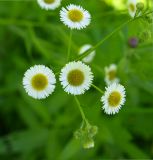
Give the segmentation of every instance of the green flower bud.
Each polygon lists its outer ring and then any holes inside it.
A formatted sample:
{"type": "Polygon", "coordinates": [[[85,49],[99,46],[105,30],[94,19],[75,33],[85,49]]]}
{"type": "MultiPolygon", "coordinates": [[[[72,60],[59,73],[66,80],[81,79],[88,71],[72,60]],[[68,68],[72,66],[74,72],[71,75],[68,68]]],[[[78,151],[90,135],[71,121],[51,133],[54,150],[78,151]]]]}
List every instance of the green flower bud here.
{"type": "Polygon", "coordinates": [[[96,126],[91,126],[88,131],[89,135],[91,138],[95,136],[96,135],[98,131],[98,127],[96,126]]]}
{"type": "Polygon", "coordinates": [[[74,132],[74,137],[77,139],[81,139],[82,135],[82,133],[80,129],[74,132]]]}
{"type": "Polygon", "coordinates": [[[137,10],[141,11],[142,10],[144,9],[144,4],[141,2],[137,3],[136,6],[137,10]]]}
{"type": "Polygon", "coordinates": [[[84,124],[86,123],[83,123],[80,128],[79,130],[78,128],[78,130],[74,132],[74,137],[77,139],[79,139],[84,149],[85,148],[90,148],[94,147],[94,142],[93,137],[97,134],[98,130],[98,127],[97,126],[93,126],[88,123],[84,124]]]}
{"type": "Polygon", "coordinates": [[[83,144],[83,148],[87,149],[95,147],[94,146],[94,140],[92,138],[88,138],[84,140],[83,144]]]}

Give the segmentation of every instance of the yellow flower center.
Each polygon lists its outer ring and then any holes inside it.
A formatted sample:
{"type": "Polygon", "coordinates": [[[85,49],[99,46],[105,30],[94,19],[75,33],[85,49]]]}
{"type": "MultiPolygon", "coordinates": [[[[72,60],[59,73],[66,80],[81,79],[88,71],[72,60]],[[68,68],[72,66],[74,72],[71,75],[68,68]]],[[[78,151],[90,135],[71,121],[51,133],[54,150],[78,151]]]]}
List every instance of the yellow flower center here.
{"type": "Polygon", "coordinates": [[[130,5],[129,3],[129,8],[133,13],[135,10],[135,5],[131,3],[130,5]]]}
{"type": "Polygon", "coordinates": [[[55,2],[55,0],[44,0],[45,3],[50,4],[55,2]]]}
{"type": "Polygon", "coordinates": [[[43,74],[40,73],[36,74],[36,75],[32,77],[31,81],[32,87],[36,90],[40,91],[44,89],[45,89],[48,84],[48,80],[46,76],[43,74]]]}
{"type": "Polygon", "coordinates": [[[114,91],[109,95],[108,100],[108,102],[111,107],[117,107],[119,104],[121,100],[121,95],[118,91],[114,91]]]}
{"type": "Polygon", "coordinates": [[[73,69],[75,70],[70,71],[68,74],[67,78],[70,85],[74,86],[78,86],[82,84],[84,80],[84,76],[83,72],[77,69],[73,69]]]}
{"type": "Polygon", "coordinates": [[[116,70],[112,70],[108,72],[109,81],[110,80],[114,80],[116,77],[116,70]]]}
{"type": "Polygon", "coordinates": [[[68,16],[71,21],[76,22],[80,22],[83,18],[83,14],[80,10],[76,9],[72,9],[74,10],[70,10],[68,13],[68,16]]]}

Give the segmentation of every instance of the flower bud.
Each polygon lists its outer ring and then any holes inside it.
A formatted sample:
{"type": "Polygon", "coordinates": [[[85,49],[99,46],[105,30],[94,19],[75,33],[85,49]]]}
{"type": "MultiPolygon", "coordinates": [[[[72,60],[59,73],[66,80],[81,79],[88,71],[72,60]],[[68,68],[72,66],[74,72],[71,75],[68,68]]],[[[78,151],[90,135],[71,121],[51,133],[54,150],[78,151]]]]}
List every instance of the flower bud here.
{"type": "Polygon", "coordinates": [[[74,132],[74,136],[76,139],[80,139],[82,137],[82,133],[80,129],[74,132]]]}
{"type": "Polygon", "coordinates": [[[98,127],[96,126],[91,126],[88,132],[89,132],[89,136],[92,137],[93,137],[97,134],[98,130],[98,127]]]}
{"type": "Polygon", "coordinates": [[[84,122],[81,127],[76,131],[75,130],[74,137],[79,140],[80,140],[81,144],[82,144],[83,148],[87,149],[88,148],[93,148],[94,146],[94,142],[93,137],[97,134],[98,130],[98,127],[97,126],[93,126],[88,123],[84,124],[84,122]]]}
{"type": "Polygon", "coordinates": [[[132,48],[136,48],[138,45],[138,38],[136,37],[132,37],[128,39],[128,45],[132,48]]]}
{"type": "Polygon", "coordinates": [[[83,148],[87,149],[95,147],[94,146],[94,140],[92,138],[88,138],[84,140],[86,141],[83,142],[83,148]]]}
{"type": "Polygon", "coordinates": [[[136,6],[137,10],[142,11],[144,8],[144,4],[141,2],[137,3],[136,6]]]}

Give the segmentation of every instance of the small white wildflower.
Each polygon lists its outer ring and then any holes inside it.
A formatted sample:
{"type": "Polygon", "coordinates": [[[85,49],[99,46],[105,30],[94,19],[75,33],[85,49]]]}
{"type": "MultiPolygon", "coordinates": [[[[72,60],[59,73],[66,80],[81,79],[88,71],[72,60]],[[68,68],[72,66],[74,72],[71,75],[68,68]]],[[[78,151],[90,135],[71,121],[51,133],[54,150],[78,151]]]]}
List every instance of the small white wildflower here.
{"type": "Polygon", "coordinates": [[[115,64],[111,64],[109,67],[105,67],[105,81],[107,85],[109,85],[115,82],[118,83],[119,83],[119,78],[116,77],[117,73],[117,66],[115,64]]]}
{"type": "Polygon", "coordinates": [[[80,6],[75,5],[71,4],[69,5],[65,8],[63,7],[60,12],[60,20],[67,26],[71,29],[78,29],[78,30],[82,29],[86,27],[90,24],[91,18],[91,17],[88,11],[84,9],[80,6]]]}
{"type": "Polygon", "coordinates": [[[126,99],[125,90],[124,86],[123,86],[119,84],[114,83],[112,84],[106,88],[106,90],[104,94],[105,95],[101,97],[101,100],[103,104],[103,105],[102,109],[103,108],[105,113],[108,114],[113,114],[118,113],[120,109],[122,106],[123,105],[124,105],[126,99]]]}
{"type": "Polygon", "coordinates": [[[137,4],[136,0],[128,0],[127,6],[128,10],[129,13],[132,18],[134,18],[134,17],[136,13],[136,8],[137,10],[136,6],[136,2],[137,4]]]}
{"type": "Polygon", "coordinates": [[[29,96],[30,96],[36,99],[43,99],[47,97],[54,91],[55,87],[55,85],[56,81],[55,76],[51,69],[43,65],[36,65],[32,67],[25,72],[23,80],[23,85],[25,89],[29,96]]]}
{"type": "Polygon", "coordinates": [[[75,61],[67,64],[66,65],[61,71],[60,76],[60,80],[63,87],[65,91],[66,92],[74,95],[78,95],[82,94],[87,90],[90,88],[93,79],[93,75],[89,66],[86,65],[80,61],[76,62],[75,61]]]}

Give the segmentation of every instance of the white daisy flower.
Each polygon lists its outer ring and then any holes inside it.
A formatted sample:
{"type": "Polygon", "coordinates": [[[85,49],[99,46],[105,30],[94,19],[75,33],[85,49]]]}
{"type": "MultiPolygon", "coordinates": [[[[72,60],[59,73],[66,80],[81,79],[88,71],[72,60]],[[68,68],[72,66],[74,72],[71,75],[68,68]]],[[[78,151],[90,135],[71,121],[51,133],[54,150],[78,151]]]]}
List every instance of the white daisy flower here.
{"type": "Polygon", "coordinates": [[[117,66],[115,64],[111,64],[109,67],[105,67],[105,81],[107,85],[109,85],[115,82],[118,83],[119,83],[119,78],[117,78],[116,74],[117,76],[117,66]]]}
{"type": "Polygon", "coordinates": [[[87,90],[90,88],[93,79],[93,75],[89,66],[86,65],[80,61],[76,62],[75,61],[67,64],[66,65],[61,71],[60,76],[60,80],[63,87],[65,91],[66,92],[74,95],[78,95],[82,94],[87,90]]]}
{"type": "Polygon", "coordinates": [[[118,113],[120,109],[125,102],[126,98],[125,100],[126,95],[125,94],[125,90],[124,86],[121,85],[116,83],[114,83],[112,84],[106,88],[106,90],[104,94],[105,95],[101,97],[101,100],[103,104],[103,105],[102,109],[103,108],[105,113],[108,114],[113,114],[118,113]]]}
{"type": "Polygon", "coordinates": [[[23,80],[23,85],[25,89],[29,96],[30,96],[36,99],[43,99],[47,97],[54,91],[55,87],[55,85],[56,81],[55,76],[51,69],[43,65],[36,65],[32,67],[25,72],[23,80]]]}
{"type": "MultiPolygon", "coordinates": [[[[81,60],[86,63],[90,63],[93,59],[95,55],[95,51],[92,51],[91,53],[81,60]]],[[[86,44],[82,46],[79,51],[79,55],[83,54],[85,52],[91,48],[92,48],[92,45],[88,44],[86,44]]]]}
{"type": "Polygon", "coordinates": [[[59,7],[61,3],[61,0],[37,0],[37,1],[39,5],[42,9],[51,10],[53,10],[59,7]]]}
{"type": "Polygon", "coordinates": [[[60,20],[67,26],[72,29],[77,29],[79,30],[84,28],[90,24],[91,18],[91,17],[88,11],[87,11],[80,6],[75,5],[71,4],[65,8],[63,7],[60,12],[60,20]]]}
{"type": "Polygon", "coordinates": [[[134,17],[136,13],[136,2],[137,4],[136,0],[128,0],[127,7],[128,7],[128,11],[131,17],[134,18],[134,17]]]}

